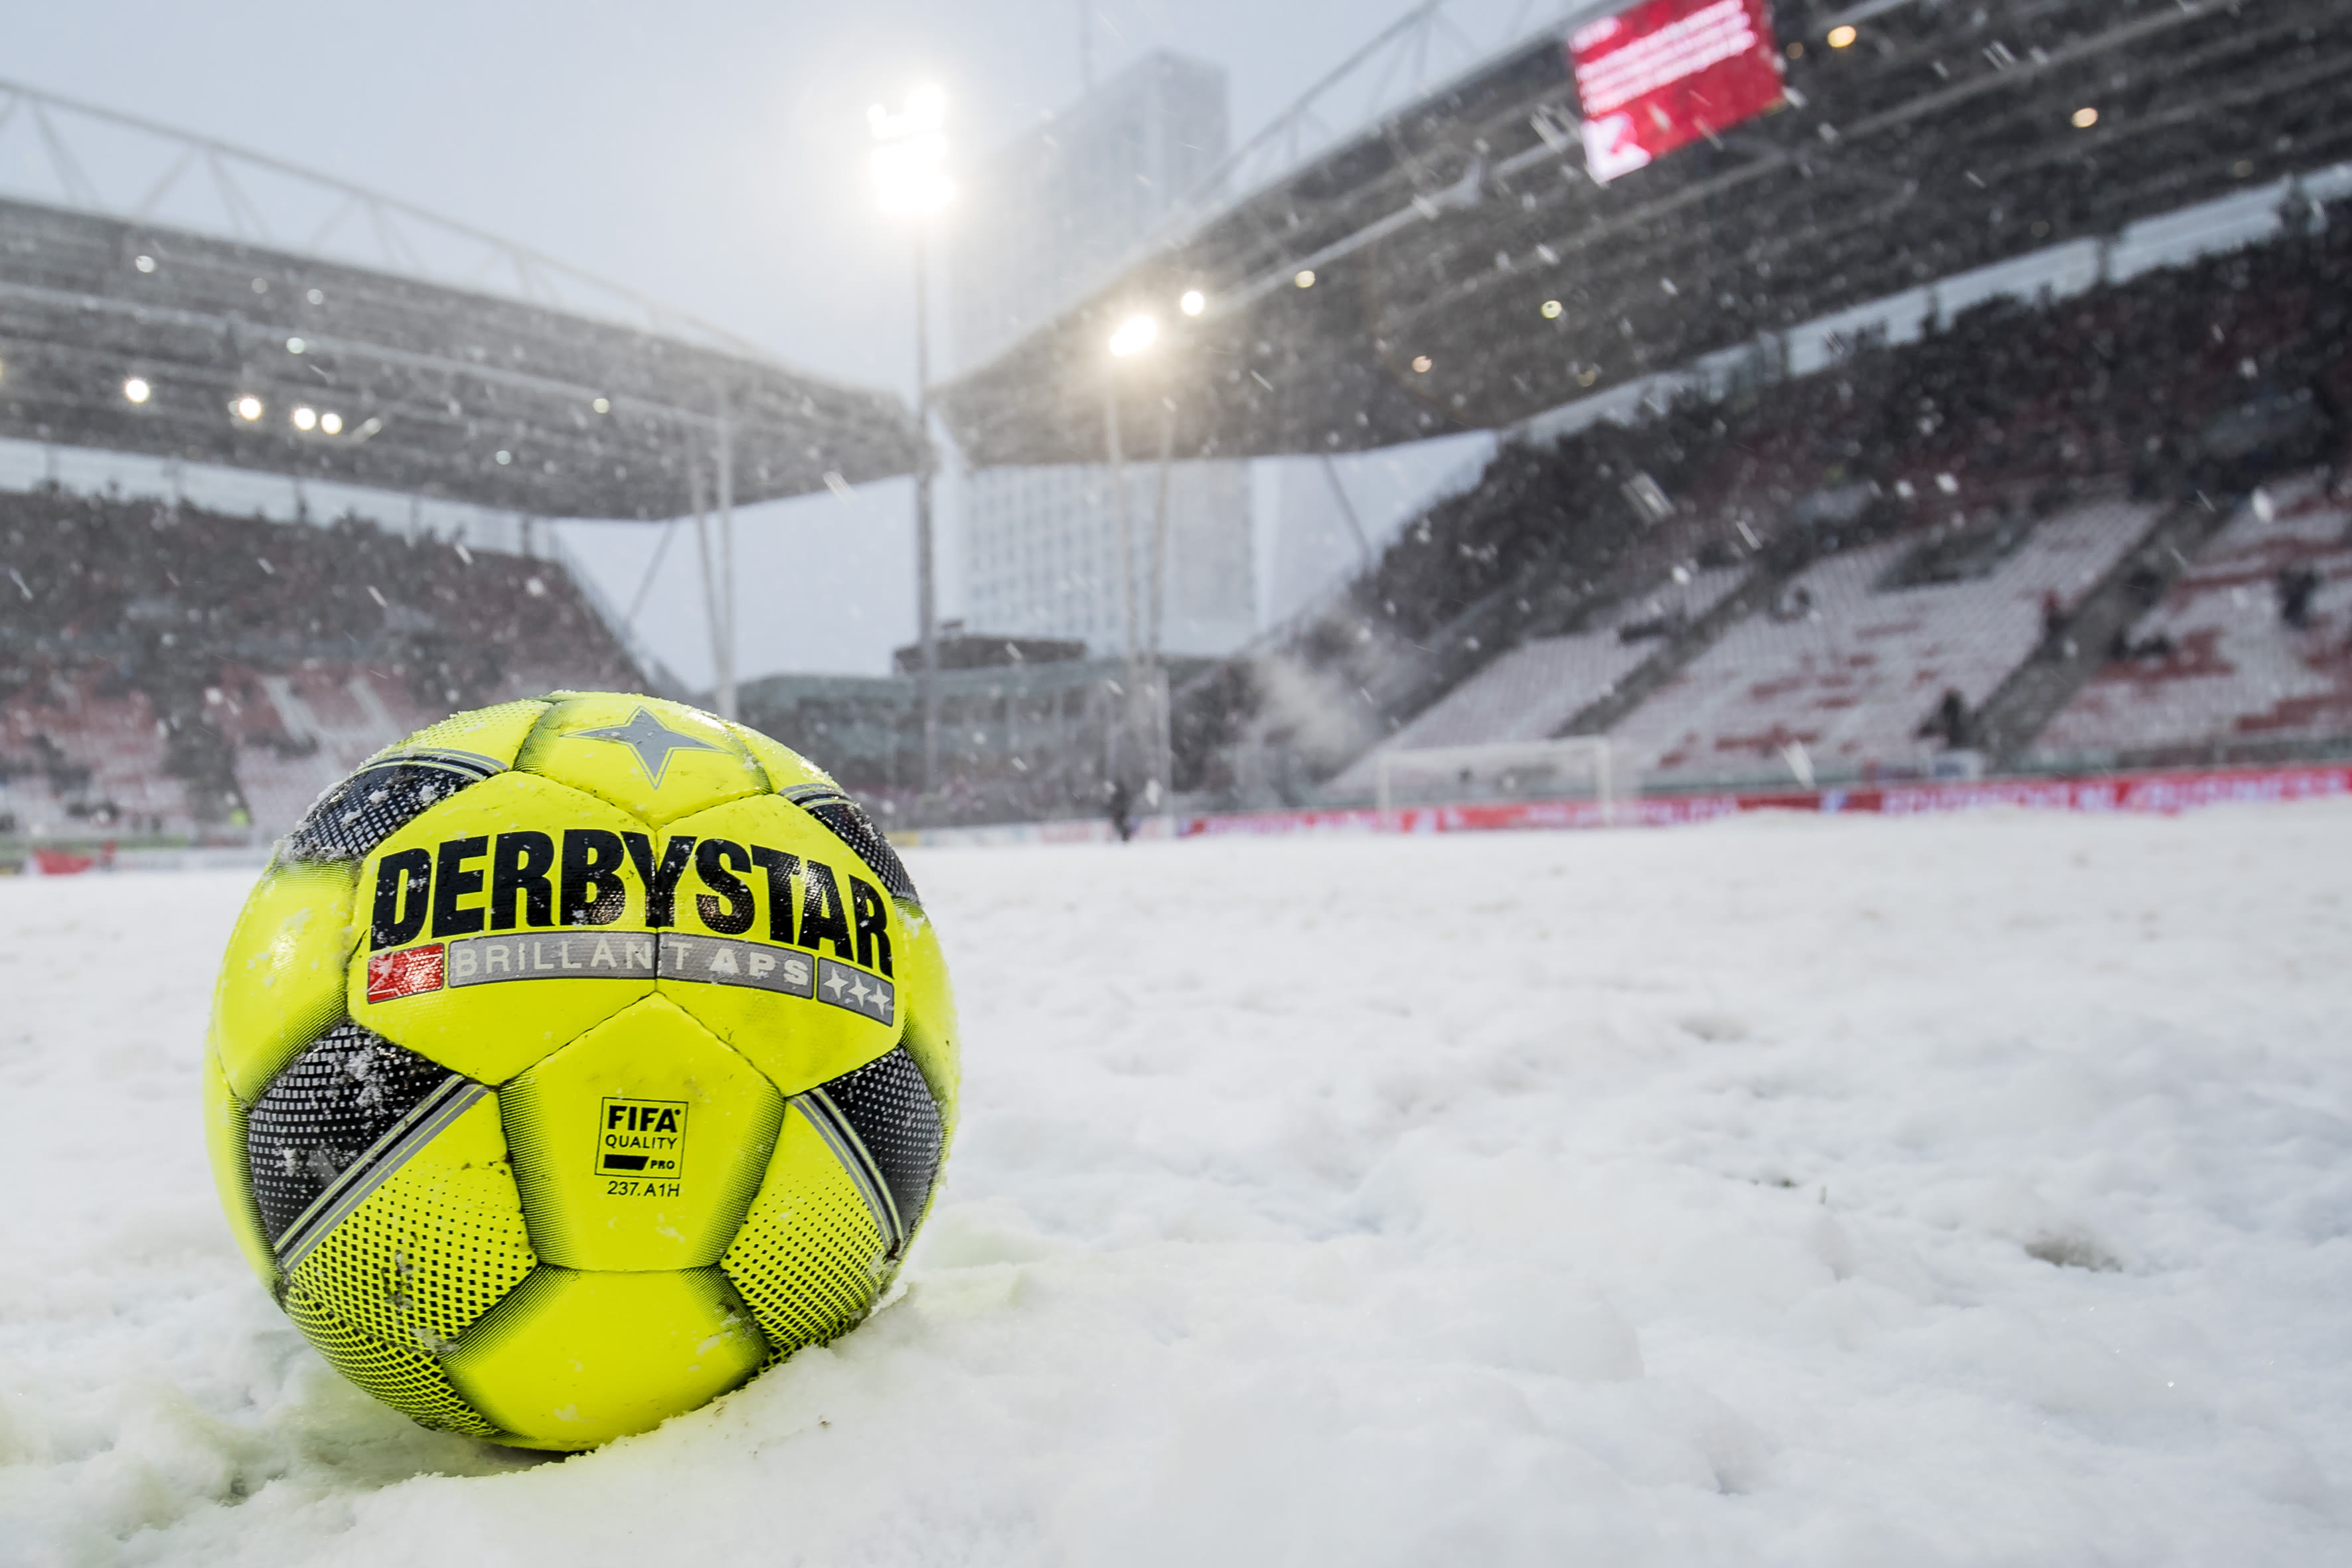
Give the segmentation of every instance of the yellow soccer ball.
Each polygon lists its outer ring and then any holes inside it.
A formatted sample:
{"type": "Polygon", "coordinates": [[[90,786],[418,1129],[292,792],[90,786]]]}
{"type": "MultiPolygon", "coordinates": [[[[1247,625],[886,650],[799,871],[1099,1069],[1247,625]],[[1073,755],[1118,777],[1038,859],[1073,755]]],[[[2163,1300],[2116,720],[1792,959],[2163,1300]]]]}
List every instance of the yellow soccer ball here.
{"type": "Polygon", "coordinates": [[[216,991],[205,1065],[208,1145],[225,1207],[253,1268],[312,1345],[354,1384],[425,1425],[527,1447],[587,1448],[704,1404],[802,1346],[838,1337],[871,1310],[926,1212],[953,1128],[958,1065],[954,1004],[936,934],[896,853],[825,773],[767,737],[684,705],[624,694],[561,692],[456,716],[381,753],[325,795],[278,849],[236,924],[216,991]]]}

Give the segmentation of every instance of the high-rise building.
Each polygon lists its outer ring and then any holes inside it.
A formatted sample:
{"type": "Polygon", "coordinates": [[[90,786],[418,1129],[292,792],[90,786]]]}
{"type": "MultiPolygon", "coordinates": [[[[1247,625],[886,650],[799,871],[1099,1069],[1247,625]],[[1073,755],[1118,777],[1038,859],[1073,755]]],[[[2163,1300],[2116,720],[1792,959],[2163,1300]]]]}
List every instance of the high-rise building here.
{"type": "MultiPolygon", "coordinates": [[[[1226,82],[1221,67],[1156,51],[984,161],[966,177],[950,285],[950,331],[958,360],[978,364],[1105,282],[1181,197],[1214,172],[1227,150],[1226,82]]],[[[971,472],[963,489],[965,619],[983,632],[1082,638],[1100,653],[1125,649],[1131,592],[1138,638],[1148,640],[1153,619],[1148,599],[1160,477],[1150,430],[1126,433],[1129,540],[1123,544],[1108,466],[1007,468],[971,472]]],[[[1250,489],[1246,464],[1226,461],[1169,464],[1164,512],[1167,558],[1158,623],[1164,652],[1202,654],[1228,652],[1255,628],[1250,489]]]]}

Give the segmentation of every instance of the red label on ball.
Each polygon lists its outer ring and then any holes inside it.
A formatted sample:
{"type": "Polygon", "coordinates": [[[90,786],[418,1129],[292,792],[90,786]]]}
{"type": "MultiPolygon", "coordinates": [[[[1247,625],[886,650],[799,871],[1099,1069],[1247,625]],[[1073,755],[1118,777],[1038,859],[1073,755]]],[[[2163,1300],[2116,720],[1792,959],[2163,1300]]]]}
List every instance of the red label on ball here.
{"type": "Polygon", "coordinates": [[[419,947],[373,955],[368,960],[367,1001],[374,1003],[437,991],[444,985],[444,946],[438,942],[419,947]]]}

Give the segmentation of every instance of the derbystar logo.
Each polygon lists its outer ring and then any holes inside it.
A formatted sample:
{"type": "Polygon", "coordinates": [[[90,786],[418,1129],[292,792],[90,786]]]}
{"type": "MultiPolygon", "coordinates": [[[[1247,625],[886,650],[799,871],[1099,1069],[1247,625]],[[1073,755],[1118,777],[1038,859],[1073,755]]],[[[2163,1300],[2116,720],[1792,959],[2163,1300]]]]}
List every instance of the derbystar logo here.
{"type": "Polygon", "coordinates": [[[652,976],[757,988],[802,996],[822,994],[811,953],[864,969],[862,994],[845,1002],[841,986],[828,1000],[888,1022],[896,1002],[891,976],[890,901],[876,885],[817,859],[719,837],[673,837],[656,847],[649,835],[588,828],[551,835],[530,830],[455,838],[386,854],[379,860],[373,897],[367,994],[372,1003],[472,984],[538,978],[652,976]],[[682,892],[710,936],[674,933],[682,892]],[[644,931],[601,931],[629,917],[635,905],[644,931]],[[743,941],[758,921],[764,903],[764,931],[743,941]]]}

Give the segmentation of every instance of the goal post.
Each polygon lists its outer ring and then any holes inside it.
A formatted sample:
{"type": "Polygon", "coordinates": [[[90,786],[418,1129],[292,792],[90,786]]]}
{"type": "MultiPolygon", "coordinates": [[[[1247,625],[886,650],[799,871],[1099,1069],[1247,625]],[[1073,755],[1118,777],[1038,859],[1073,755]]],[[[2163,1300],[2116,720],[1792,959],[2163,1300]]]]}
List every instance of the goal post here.
{"type": "Polygon", "coordinates": [[[1556,779],[1562,784],[1586,781],[1606,823],[1615,822],[1617,802],[1638,790],[1638,779],[1624,747],[1604,736],[1579,736],[1545,741],[1380,752],[1375,762],[1375,800],[1379,810],[1393,810],[1401,794],[1415,797],[1442,784],[1456,800],[1483,792],[1520,796],[1556,779]]]}

